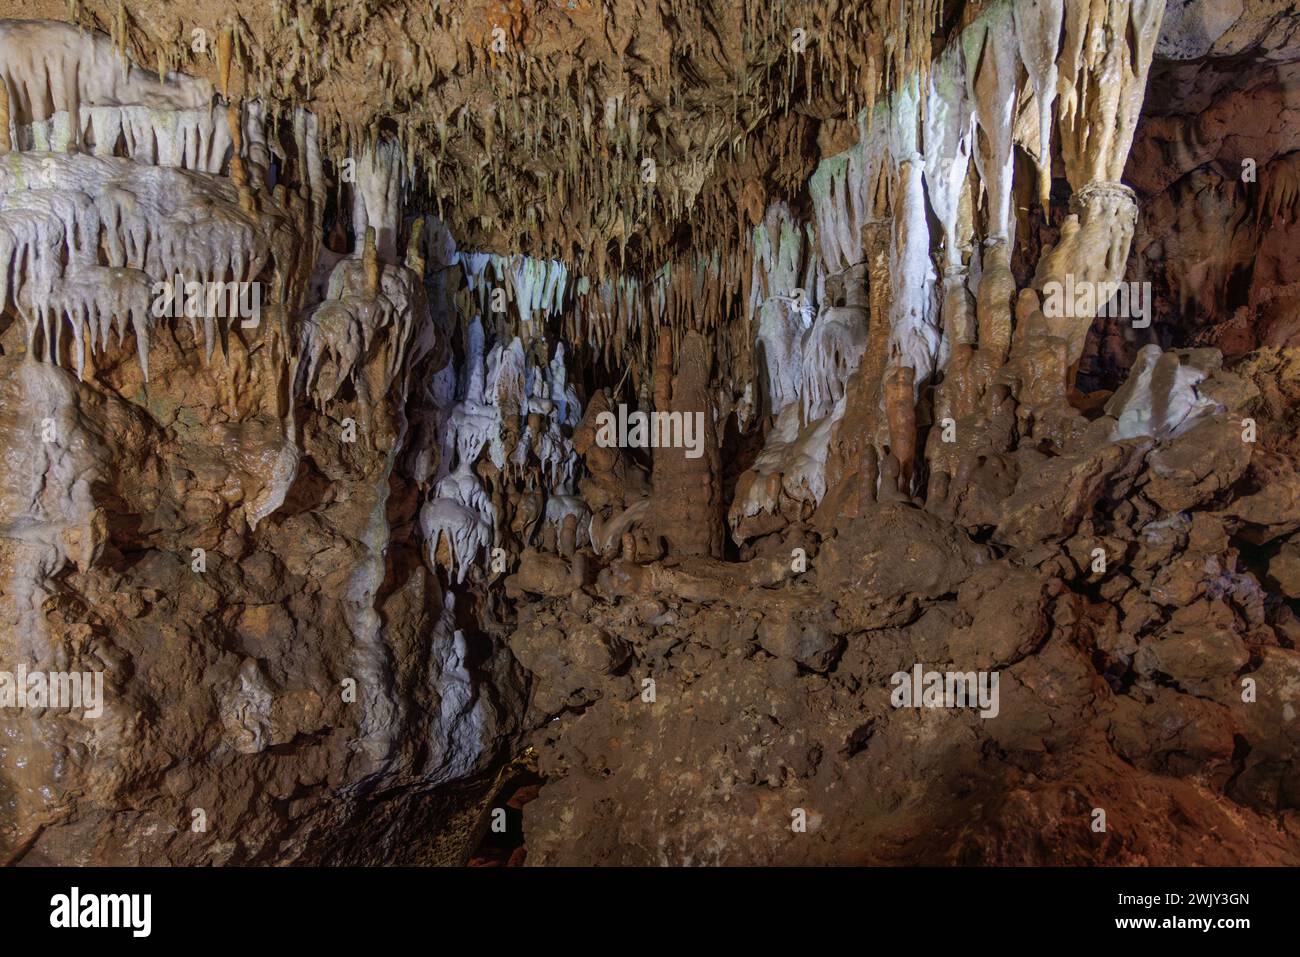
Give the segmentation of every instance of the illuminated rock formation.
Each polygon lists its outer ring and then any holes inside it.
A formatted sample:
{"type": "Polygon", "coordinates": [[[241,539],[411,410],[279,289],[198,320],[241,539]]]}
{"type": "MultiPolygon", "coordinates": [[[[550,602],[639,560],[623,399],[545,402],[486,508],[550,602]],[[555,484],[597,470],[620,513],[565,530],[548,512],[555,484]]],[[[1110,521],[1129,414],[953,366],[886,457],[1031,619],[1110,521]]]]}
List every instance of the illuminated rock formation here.
{"type": "Polygon", "coordinates": [[[0,19],[0,753],[0,862],[30,864],[530,863],[541,864],[1289,863],[1300,861],[1300,620],[1299,258],[1300,120],[1294,11],[1157,0],[731,4],[239,3],[191,22],[158,4],[36,1],[35,19],[0,19]],[[82,708],[5,698],[16,673],[99,675],[103,700],[82,708]],[[953,675],[997,699],[950,703],[912,694],[928,674],[953,675]],[[523,830],[485,840],[494,807],[523,807],[523,830]]]}

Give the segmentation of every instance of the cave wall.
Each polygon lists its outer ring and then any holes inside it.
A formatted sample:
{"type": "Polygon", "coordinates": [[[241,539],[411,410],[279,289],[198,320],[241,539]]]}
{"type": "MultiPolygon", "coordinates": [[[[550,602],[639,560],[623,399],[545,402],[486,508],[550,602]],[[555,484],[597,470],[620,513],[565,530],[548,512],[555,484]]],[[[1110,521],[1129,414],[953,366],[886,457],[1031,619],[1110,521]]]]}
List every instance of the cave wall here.
{"type": "MultiPolygon", "coordinates": [[[[915,86],[859,118],[859,143],[822,161],[809,181],[810,217],[774,204],[754,232],[752,309],[765,444],[737,480],[728,519],[740,562],[615,560],[581,597],[523,570],[517,586],[552,599],[523,609],[511,646],[547,689],[532,737],[545,783],[523,812],[531,864],[1153,863],[1288,863],[1295,858],[1295,544],[1295,349],[1255,312],[1241,320],[1255,335],[1225,359],[1147,263],[1190,272],[1225,254],[1256,263],[1255,303],[1278,297],[1265,248],[1285,248],[1283,158],[1295,146],[1283,111],[1252,112],[1269,136],[1255,146],[1263,186],[1244,189],[1235,212],[1255,222],[1241,251],[1174,190],[1217,156],[1203,135],[1187,133],[1205,152],[1160,154],[1170,99],[1213,128],[1229,93],[1167,96],[1142,114],[1148,57],[1161,86],[1178,70],[1227,73],[1259,100],[1279,104],[1291,29],[1280,10],[1179,15],[1160,33],[1160,10],[1138,4],[1099,17],[1108,42],[1073,60],[1068,4],[1060,49],[1036,59],[1055,33],[1049,4],[996,6],[949,40],[931,68],[925,113],[915,86]],[[1149,316],[1046,315],[1049,283],[1125,280],[1159,283],[1149,316]],[[999,678],[998,707],[957,712],[900,704],[897,679],[916,668],[999,678]],[[575,645],[609,649],[592,662],[575,645]],[[1045,128],[1040,103],[1055,88],[1045,128]]],[[[1211,309],[1223,309],[1234,293],[1222,284],[1195,287],[1211,309]]]]}

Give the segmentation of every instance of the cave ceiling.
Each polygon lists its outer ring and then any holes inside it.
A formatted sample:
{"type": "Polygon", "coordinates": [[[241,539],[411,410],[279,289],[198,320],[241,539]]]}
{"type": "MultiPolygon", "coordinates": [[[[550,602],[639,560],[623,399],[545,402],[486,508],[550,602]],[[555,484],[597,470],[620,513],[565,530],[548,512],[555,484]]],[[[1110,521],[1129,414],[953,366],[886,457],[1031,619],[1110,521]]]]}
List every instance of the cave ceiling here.
{"type": "MultiPolygon", "coordinates": [[[[337,164],[365,138],[395,137],[403,147],[413,188],[425,193],[464,245],[564,259],[593,275],[654,269],[685,245],[732,246],[761,218],[768,196],[797,194],[821,155],[843,150],[859,138],[856,117],[899,78],[925,67],[941,12],[932,0],[896,0],[871,4],[794,2],[595,2],[591,0],[380,2],[376,0],[241,1],[216,6],[194,0],[131,3],[36,0],[29,15],[69,20],[107,32],[136,62],[205,78],[229,99],[258,98],[286,121],[297,106],[309,109],[321,122],[323,151],[337,164]]],[[[948,17],[961,16],[961,4],[949,4],[948,17]]]]}

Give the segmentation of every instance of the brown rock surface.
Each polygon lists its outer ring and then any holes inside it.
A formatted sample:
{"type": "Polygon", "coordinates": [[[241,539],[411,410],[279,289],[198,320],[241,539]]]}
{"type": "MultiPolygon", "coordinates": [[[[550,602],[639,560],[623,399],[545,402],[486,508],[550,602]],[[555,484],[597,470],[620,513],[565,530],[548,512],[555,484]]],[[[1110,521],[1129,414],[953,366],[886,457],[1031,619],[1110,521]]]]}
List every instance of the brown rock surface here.
{"type": "Polygon", "coordinates": [[[1281,0],[823,4],[250,2],[37,0],[0,13],[0,856],[5,864],[722,864],[1300,864],[1300,79],[1300,16],[1281,0]],[[492,808],[510,810],[511,841],[492,843],[492,808]]]}

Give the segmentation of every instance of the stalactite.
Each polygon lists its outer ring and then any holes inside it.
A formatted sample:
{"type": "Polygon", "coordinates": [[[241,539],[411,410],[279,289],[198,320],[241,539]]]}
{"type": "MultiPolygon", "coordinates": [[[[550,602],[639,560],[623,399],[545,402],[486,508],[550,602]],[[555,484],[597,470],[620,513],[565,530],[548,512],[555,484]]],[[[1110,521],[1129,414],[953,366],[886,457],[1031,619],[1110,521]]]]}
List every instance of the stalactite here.
{"type": "Polygon", "coordinates": [[[217,55],[219,82],[222,97],[229,101],[230,74],[232,61],[233,28],[227,23],[219,31],[217,41],[217,55]]]}
{"type": "Polygon", "coordinates": [[[864,240],[867,250],[869,310],[870,322],[867,350],[861,364],[866,381],[874,385],[881,382],[890,356],[891,334],[890,318],[893,312],[890,253],[893,228],[890,222],[874,221],[864,230],[864,240]]]}
{"type": "MultiPolygon", "coordinates": [[[[236,206],[237,191],[210,174],[204,177],[81,154],[39,158],[16,151],[1,178],[0,243],[11,259],[3,274],[11,279],[13,298],[28,317],[29,351],[36,351],[38,331],[48,359],[58,361],[62,322],[71,326],[78,355],[86,355],[82,346],[88,337],[91,355],[107,345],[107,335],[93,331],[115,313],[119,342],[128,319],[134,328],[142,373],[148,376],[148,340],[152,318],[144,303],[151,299],[150,281],[172,282],[179,272],[204,280],[231,275],[241,283],[259,276],[274,246],[278,256],[291,244],[281,216],[249,215],[236,206]],[[177,211],[197,206],[206,209],[205,219],[188,222],[177,211]],[[93,335],[81,336],[87,325],[93,335]]],[[[211,355],[216,338],[215,316],[204,315],[205,358],[211,355]]]]}
{"type": "Polygon", "coordinates": [[[1014,221],[1011,216],[1013,160],[1012,141],[1017,75],[1020,65],[1014,20],[1009,4],[997,6],[965,31],[961,38],[967,71],[968,87],[980,133],[974,155],[988,198],[987,228],[984,243],[983,269],[977,295],[977,318],[980,350],[994,368],[1005,359],[1011,340],[1011,302],[1016,286],[1010,268],[1010,250],[1014,221]]]}
{"type": "Polygon", "coordinates": [[[423,234],[424,224],[424,218],[417,218],[412,222],[409,235],[405,260],[405,266],[417,276],[423,277],[425,270],[425,260],[421,250],[421,242],[423,234]]]}
{"type": "Polygon", "coordinates": [[[12,148],[12,144],[10,128],[10,102],[7,82],[0,75],[0,153],[8,153],[12,148]]]}
{"type": "Polygon", "coordinates": [[[237,189],[241,208],[251,215],[256,215],[256,205],[245,169],[242,154],[242,124],[240,120],[241,109],[233,104],[228,107],[227,118],[231,139],[230,176],[237,189]]]}
{"type": "Polygon", "coordinates": [[[1019,47],[1035,96],[1039,113],[1039,201],[1045,211],[1049,205],[1052,151],[1051,138],[1053,106],[1057,91],[1058,75],[1056,61],[1064,13],[1064,0],[1017,0],[1012,6],[1019,47]]]}
{"type": "MultiPolygon", "coordinates": [[[[1113,282],[1122,277],[1136,221],[1136,203],[1132,191],[1120,182],[1146,86],[1146,77],[1165,6],[1153,0],[1136,0],[1108,5],[1066,5],[1064,17],[1065,37],[1058,62],[1061,84],[1058,112],[1066,174],[1074,190],[1069,218],[1063,223],[1057,248],[1041,257],[1034,287],[1041,290],[1050,282],[1113,282]]],[[[1077,366],[1094,314],[1044,316],[1045,331],[1067,339],[1070,366],[1077,366]]]]}
{"type": "Polygon", "coordinates": [[[386,138],[376,141],[368,142],[356,159],[356,180],[352,195],[353,224],[359,242],[367,225],[376,229],[376,246],[379,257],[385,262],[396,262],[403,190],[408,181],[403,152],[395,140],[386,138]]]}
{"type": "Polygon", "coordinates": [[[967,289],[967,261],[971,255],[972,227],[967,185],[974,136],[973,115],[966,93],[960,44],[951,44],[931,70],[925,121],[925,180],[931,205],[943,227],[943,285],[942,318],[944,334],[950,345],[975,342],[970,298],[967,289]]]}
{"type": "Polygon", "coordinates": [[[909,366],[914,370],[914,381],[918,389],[932,378],[939,357],[940,337],[933,319],[933,268],[930,256],[930,241],[922,179],[923,159],[917,148],[920,119],[920,99],[919,80],[913,77],[897,94],[890,125],[890,151],[897,169],[898,185],[896,193],[894,235],[891,250],[891,362],[909,366]]]}

